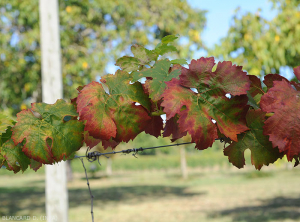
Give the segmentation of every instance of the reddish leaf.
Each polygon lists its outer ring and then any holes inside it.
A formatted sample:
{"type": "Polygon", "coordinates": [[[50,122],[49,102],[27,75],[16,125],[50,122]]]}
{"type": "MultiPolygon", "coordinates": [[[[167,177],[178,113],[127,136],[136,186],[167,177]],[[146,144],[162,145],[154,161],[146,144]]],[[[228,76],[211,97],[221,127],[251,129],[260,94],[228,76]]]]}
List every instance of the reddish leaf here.
{"type": "Polygon", "coordinates": [[[250,82],[248,77],[245,72],[243,72],[241,66],[232,65],[232,63],[228,61],[219,62],[216,71],[212,72],[211,70],[215,63],[214,62],[214,57],[206,58],[203,57],[197,60],[192,60],[190,66],[189,64],[189,69],[182,68],[182,72],[180,76],[180,81],[181,85],[187,87],[192,88],[196,88],[199,93],[209,91],[207,90],[220,91],[225,94],[229,93],[234,96],[246,94],[250,86],[250,82]]]}
{"type": "Polygon", "coordinates": [[[249,76],[248,76],[251,82],[250,88],[247,92],[248,100],[248,105],[252,106],[255,109],[260,109],[259,105],[258,105],[260,101],[261,97],[265,92],[263,90],[261,86],[261,82],[259,78],[255,76],[251,75],[249,76]]]}
{"type": "Polygon", "coordinates": [[[294,73],[298,80],[300,81],[300,66],[299,66],[295,68],[294,69],[294,73]]]}
{"type": "Polygon", "coordinates": [[[148,122],[145,128],[145,133],[149,134],[153,136],[158,137],[161,135],[161,131],[163,130],[163,121],[161,117],[162,116],[152,116],[150,120],[148,122]]]}
{"type": "MultiPolygon", "coordinates": [[[[132,78],[127,72],[119,71],[114,75],[106,75],[101,81],[107,86],[109,93],[105,92],[103,86],[99,83],[93,82],[87,85],[81,90],[77,100],[77,108],[81,120],[85,120],[85,131],[88,131],[90,136],[103,141],[107,141],[112,138],[117,142],[123,141],[127,142],[144,130],[150,118],[147,110],[151,110],[151,105],[148,97],[144,92],[143,88],[140,83],[130,84],[132,78]],[[136,103],[142,104],[138,106],[136,103]]],[[[84,141],[88,143],[90,141],[84,141]]]]}
{"type": "Polygon", "coordinates": [[[24,141],[25,143],[22,150],[27,156],[39,162],[46,164],[50,164],[68,158],[72,153],[76,151],[82,146],[83,138],[83,129],[84,125],[76,119],[78,114],[72,104],[67,104],[62,98],[52,105],[41,103],[36,103],[32,104],[32,110],[24,110],[17,114],[17,123],[14,127],[12,137],[16,145],[24,141]],[[65,117],[71,117],[70,120],[66,121],[65,117]]]}
{"type": "Polygon", "coordinates": [[[212,71],[213,66],[214,68],[215,62],[213,57],[207,58],[201,57],[200,59],[196,60],[192,60],[189,66],[189,69],[183,68],[180,77],[180,81],[181,85],[191,88],[198,88],[196,87],[201,85],[199,84],[209,84],[209,80],[211,79],[212,71]]]}
{"type": "Polygon", "coordinates": [[[245,120],[245,116],[248,109],[247,102],[247,96],[241,94],[246,94],[251,82],[246,75],[241,69],[241,67],[232,66],[230,62],[219,63],[215,73],[210,70],[213,66],[213,58],[206,59],[202,58],[197,61],[193,60],[190,65],[189,69],[182,68],[182,73],[179,80],[175,79],[166,83],[167,87],[162,96],[164,100],[162,104],[168,120],[178,114],[179,118],[178,122],[180,130],[183,132],[188,131],[192,138],[192,142],[196,142],[197,149],[205,149],[211,145],[218,136],[217,131],[217,126],[221,133],[235,141],[237,140],[237,134],[243,132],[248,129],[245,120]],[[229,93],[234,96],[230,99],[225,96],[229,93]],[[190,88],[196,88],[198,93],[193,92],[190,88]],[[217,124],[212,123],[214,119],[217,124]]]}
{"type": "Polygon", "coordinates": [[[247,124],[250,130],[242,134],[238,135],[238,142],[232,142],[229,146],[224,149],[225,156],[228,156],[229,161],[234,165],[239,168],[244,168],[245,162],[244,153],[246,149],[251,149],[251,161],[255,168],[259,170],[264,165],[268,165],[276,161],[277,159],[282,157],[282,155],[277,148],[273,148],[268,136],[263,135],[263,129],[265,118],[265,113],[260,110],[250,110],[247,114],[247,124]]]}
{"type": "Polygon", "coordinates": [[[264,79],[263,83],[266,85],[268,90],[273,87],[274,80],[275,81],[281,81],[283,80],[288,81],[287,79],[282,76],[281,76],[278,74],[269,74],[265,76],[264,79]]]}
{"type": "Polygon", "coordinates": [[[112,139],[109,140],[104,140],[102,141],[102,145],[105,150],[110,147],[110,148],[114,149],[116,146],[120,144],[121,143],[112,139]]]}
{"type": "Polygon", "coordinates": [[[181,138],[186,135],[187,135],[187,132],[182,132],[179,128],[177,121],[178,121],[178,115],[176,114],[177,115],[173,117],[166,121],[166,125],[165,126],[163,135],[164,137],[168,137],[172,135],[171,140],[173,142],[180,138],[181,138]]]}
{"type": "Polygon", "coordinates": [[[272,141],[273,147],[279,146],[278,147],[280,151],[286,153],[288,161],[291,161],[294,156],[298,156],[300,153],[300,98],[300,92],[294,89],[289,81],[284,79],[281,81],[274,81],[273,87],[262,97],[261,102],[261,107],[264,112],[273,112],[274,114],[265,122],[264,131],[265,134],[270,136],[270,141],[272,141]]]}
{"type": "Polygon", "coordinates": [[[96,139],[91,136],[90,136],[88,131],[84,131],[84,140],[86,144],[90,149],[94,147],[100,143],[101,141],[100,139],[96,139]]]}
{"type": "Polygon", "coordinates": [[[35,171],[37,171],[42,165],[43,164],[32,159],[30,159],[30,168],[34,170],[35,171]]]}
{"type": "Polygon", "coordinates": [[[248,91],[251,95],[253,97],[257,96],[259,94],[263,95],[265,93],[262,88],[261,86],[261,82],[259,78],[253,75],[250,75],[248,76],[251,82],[249,91],[248,91]]]}

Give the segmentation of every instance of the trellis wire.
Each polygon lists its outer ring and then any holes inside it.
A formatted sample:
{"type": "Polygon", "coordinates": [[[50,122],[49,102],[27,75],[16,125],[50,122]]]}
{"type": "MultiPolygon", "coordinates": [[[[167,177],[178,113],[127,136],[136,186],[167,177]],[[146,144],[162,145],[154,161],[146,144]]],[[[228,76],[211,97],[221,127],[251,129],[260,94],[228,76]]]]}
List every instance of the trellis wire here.
{"type": "MultiPolygon", "coordinates": [[[[86,152],[86,155],[84,156],[79,156],[75,155],[74,159],[76,158],[80,158],[81,161],[84,168],[86,177],[91,199],[91,210],[92,222],[94,222],[93,205],[93,201],[94,197],[92,194],[92,193],[89,182],[85,165],[84,166],[83,158],[86,157],[89,162],[93,162],[97,160],[100,165],[99,158],[101,156],[105,156],[106,158],[110,158],[109,157],[105,155],[112,154],[116,154],[120,153],[127,154],[134,152],[132,155],[137,159],[136,154],[145,150],[151,149],[155,149],[167,147],[172,147],[182,145],[192,144],[192,142],[184,142],[186,143],[181,143],[166,145],[152,147],[144,148],[141,147],[139,148],[128,149],[119,151],[115,151],[103,153],[96,151],[90,152],[86,152]]],[[[220,142],[227,142],[222,138],[218,138],[214,140],[220,140],[220,142]]]]}

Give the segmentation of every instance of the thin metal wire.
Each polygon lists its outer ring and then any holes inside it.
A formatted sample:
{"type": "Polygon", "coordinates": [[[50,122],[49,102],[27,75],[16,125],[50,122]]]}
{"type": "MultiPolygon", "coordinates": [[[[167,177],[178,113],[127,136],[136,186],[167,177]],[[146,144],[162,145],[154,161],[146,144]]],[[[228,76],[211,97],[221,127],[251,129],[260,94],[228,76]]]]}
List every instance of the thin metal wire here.
{"type": "Polygon", "coordinates": [[[84,168],[86,177],[87,183],[88,186],[91,199],[91,210],[92,222],[94,222],[93,207],[93,200],[94,196],[92,194],[88,178],[86,168],[83,161],[83,158],[80,158],[81,161],[84,168]]]}
{"type": "Polygon", "coordinates": [[[178,146],[181,145],[192,144],[192,142],[188,142],[184,143],[180,143],[168,145],[157,146],[153,147],[143,148],[142,147],[138,148],[129,149],[118,151],[114,151],[110,152],[102,153],[96,151],[87,153],[86,151],[86,155],[84,156],[77,156],[76,154],[74,158],[81,158],[85,157],[91,162],[95,161],[96,159],[96,157],[104,156],[110,154],[114,154],[121,153],[128,154],[132,152],[136,153],[133,155],[135,155],[139,152],[150,149],[154,149],[166,147],[178,146]]]}

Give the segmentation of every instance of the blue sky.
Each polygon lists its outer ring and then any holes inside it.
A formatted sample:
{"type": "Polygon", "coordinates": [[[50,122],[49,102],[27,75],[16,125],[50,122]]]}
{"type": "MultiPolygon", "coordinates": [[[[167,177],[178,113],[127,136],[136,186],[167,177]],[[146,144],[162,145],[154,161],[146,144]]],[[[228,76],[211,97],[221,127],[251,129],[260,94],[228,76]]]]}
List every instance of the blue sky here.
{"type": "MultiPolygon", "coordinates": [[[[206,27],[203,32],[201,36],[203,40],[207,47],[211,47],[215,44],[219,43],[221,38],[226,36],[230,26],[235,9],[240,8],[242,13],[244,14],[247,12],[256,13],[259,8],[261,8],[260,15],[268,20],[270,20],[276,16],[276,11],[272,9],[272,3],[267,0],[203,0],[187,0],[189,4],[193,7],[208,11],[206,15],[207,22],[206,27]]],[[[292,69],[289,67],[280,67],[280,74],[291,80],[294,75],[292,69]]],[[[194,55],[196,57],[205,56],[206,52],[200,51],[194,55]]]]}
{"type": "Polygon", "coordinates": [[[273,18],[276,14],[276,12],[271,10],[272,5],[270,1],[264,0],[211,0],[187,0],[192,7],[197,8],[208,11],[206,15],[207,20],[207,24],[205,29],[202,34],[202,38],[207,46],[207,47],[211,47],[215,44],[218,43],[221,38],[226,36],[228,29],[229,29],[231,20],[234,14],[236,8],[240,7],[243,13],[250,12],[255,13],[259,7],[263,10],[260,13],[260,15],[268,20],[273,18]]]}

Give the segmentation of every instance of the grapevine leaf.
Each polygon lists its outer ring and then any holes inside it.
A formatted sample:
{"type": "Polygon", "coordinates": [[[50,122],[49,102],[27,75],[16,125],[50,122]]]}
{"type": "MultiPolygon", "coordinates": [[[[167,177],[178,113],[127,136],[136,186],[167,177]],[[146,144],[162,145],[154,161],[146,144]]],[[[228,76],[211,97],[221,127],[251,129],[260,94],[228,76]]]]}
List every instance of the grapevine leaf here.
{"type": "Polygon", "coordinates": [[[282,81],[274,81],[272,89],[271,87],[266,94],[262,96],[261,101],[261,107],[264,112],[271,112],[275,114],[266,120],[264,128],[264,134],[269,135],[270,139],[274,147],[278,146],[279,150],[287,155],[287,158],[290,162],[294,156],[299,156],[300,152],[300,109],[300,91],[297,91],[288,80],[283,79],[282,81]]]}
{"type": "Polygon", "coordinates": [[[265,76],[264,79],[263,83],[266,85],[268,90],[274,86],[275,85],[273,85],[275,81],[281,81],[283,80],[288,81],[287,79],[282,76],[281,76],[278,74],[269,74],[265,76]]]}
{"type": "Polygon", "coordinates": [[[19,172],[21,170],[24,172],[28,167],[29,163],[30,165],[30,160],[22,151],[22,149],[20,145],[15,145],[12,139],[10,139],[4,143],[0,149],[0,153],[3,157],[5,160],[7,167],[8,165],[8,170],[12,170],[15,173],[19,172]]]}
{"type": "Polygon", "coordinates": [[[202,58],[198,60],[192,60],[189,69],[183,68],[180,76],[180,80],[175,79],[166,83],[167,87],[162,96],[164,99],[162,105],[167,116],[167,120],[179,113],[179,118],[178,122],[180,130],[183,132],[187,131],[192,136],[192,142],[195,142],[198,149],[205,149],[211,145],[217,137],[217,126],[221,133],[235,141],[237,140],[237,134],[246,131],[248,128],[245,121],[245,116],[248,108],[247,103],[247,98],[246,94],[250,84],[249,80],[245,73],[241,70],[241,67],[232,66],[230,62],[219,63],[215,72],[210,71],[214,65],[213,58],[202,58]],[[225,96],[229,93],[234,96],[230,99],[225,96]],[[197,88],[197,93],[193,92],[190,88],[197,88]],[[213,119],[218,124],[213,124],[213,119]]]}
{"type": "Polygon", "coordinates": [[[256,169],[260,170],[263,165],[269,165],[270,163],[274,163],[277,159],[282,157],[282,156],[277,148],[273,148],[272,144],[269,140],[268,136],[263,135],[263,129],[265,118],[266,113],[259,110],[249,110],[246,117],[248,128],[249,126],[250,130],[242,134],[238,135],[238,142],[232,142],[229,146],[224,149],[225,156],[228,156],[229,161],[234,165],[239,168],[244,168],[245,162],[244,153],[246,149],[251,149],[251,161],[253,165],[254,165],[256,169]]]}
{"type": "Polygon", "coordinates": [[[180,76],[180,81],[181,85],[187,87],[192,88],[196,88],[199,93],[208,91],[209,86],[209,91],[213,91],[214,94],[224,94],[228,93],[234,96],[246,94],[250,87],[250,82],[248,77],[245,72],[243,72],[241,66],[232,65],[232,63],[228,61],[219,62],[215,72],[212,72],[212,69],[215,64],[213,57],[207,58],[201,58],[197,60],[192,60],[190,66],[189,64],[189,69],[182,67],[182,72],[180,76]]]}
{"type": "Polygon", "coordinates": [[[248,90],[247,94],[248,98],[248,105],[252,106],[254,109],[259,109],[260,108],[256,101],[255,100],[252,96],[250,92],[248,90]]]}
{"type": "Polygon", "coordinates": [[[163,55],[169,52],[174,52],[174,51],[176,52],[177,50],[175,46],[171,45],[168,44],[171,43],[175,41],[178,37],[174,35],[169,35],[162,38],[161,44],[160,42],[155,48],[154,51],[159,55],[163,55]]]}
{"type": "Polygon", "coordinates": [[[156,62],[153,67],[144,71],[136,72],[133,73],[133,80],[131,81],[135,82],[143,77],[149,77],[153,78],[151,80],[147,79],[148,85],[147,84],[150,98],[154,101],[158,101],[160,99],[163,92],[166,87],[166,83],[165,82],[169,81],[173,78],[177,78],[180,74],[180,70],[176,69],[169,73],[170,65],[171,67],[171,62],[166,59],[156,62]]]}
{"type": "Polygon", "coordinates": [[[180,138],[181,138],[186,135],[187,135],[187,131],[183,132],[180,130],[177,122],[179,117],[178,117],[177,113],[175,116],[167,120],[166,123],[164,130],[163,136],[166,137],[168,137],[172,135],[171,140],[173,142],[180,138]]]}
{"type": "Polygon", "coordinates": [[[10,126],[13,126],[14,125],[14,121],[9,118],[6,116],[0,113],[0,134],[5,133],[7,128],[10,126]]]}
{"type": "Polygon", "coordinates": [[[127,71],[129,72],[138,70],[140,66],[140,60],[136,58],[128,56],[124,56],[118,59],[117,60],[115,65],[120,67],[122,70],[127,71]]]}
{"type": "Polygon", "coordinates": [[[14,127],[12,137],[15,144],[25,141],[22,151],[29,157],[39,162],[46,164],[51,164],[67,158],[74,152],[78,150],[82,146],[83,138],[83,129],[84,125],[76,119],[77,115],[78,115],[73,105],[65,102],[65,101],[61,99],[52,105],[41,103],[34,103],[31,110],[24,110],[17,114],[17,123],[14,127]],[[70,116],[74,118],[68,121],[64,121],[65,116],[70,116]],[[39,119],[32,113],[38,113],[40,117],[39,119]]]}
{"type": "Polygon", "coordinates": [[[6,131],[5,133],[0,134],[0,148],[2,145],[3,144],[11,138],[12,134],[12,127],[9,126],[6,131]]]}
{"type": "Polygon", "coordinates": [[[146,111],[142,106],[137,106],[133,103],[129,104],[128,103],[127,101],[122,101],[121,98],[118,102],[118,107],[114,108],[111,108],[111,113],[112,111],[111,117],[114,121],[116,124],[117,129],[117,133],[115,137],[115,140],[120,142],[122,141],[127,142],[131,139],[134,139],[140,132],[144,131],[148,124],[150,119],[151,119],[147,112],[146,111]]]}
{"type": "Polygon", "coordinates": [[[186,65],[188,64],[186,60],[187,59],[175,59],[170,61],[172,65],[173,64],[186,65]]]}
{"type": "Polygon", "coordinates": [[[120,144],[121,143],[112,139],[109,140],[104,140],[102,141],[102,145],[105,150],[110,147],[110,148],[114,149],[116,146],[120,144]]]}
{"type": "Polygon", "coordinates": [[[142,84],[138,82],[133,83],[135,84],[130,84],[133,77],[126,72],[122,71],[118,70],[115,75],[107,75],[102,78],[101,81],[103,83],[108,87],[109,94],[114,95],[120,94],[125,95],[133,101],[138,103],[148,110],[150,110],[151,104],[147,94],[144,93],[144,90],[142,84]]]}
{"type": "Polygon", "coordinates": [[[114,75],[108,75],[100,80],[108,86],[109,93],[106,93],[101,83],[93,82],[87,85],[81,90],[77,99],[77,108],[81,120],[85,120],[85,131],[88,131],[93,138],[107,141],[113,138],[118,142],[124,141],[127,142],[132,139],[142,131],[145,129],[146,125],[150,118],[146,109],[150,109],[151,104],[144,92],[140,83],[130,84],[131,76],[127,73],[119,71],[114,75]],[[142,104],[138,106],[136,103],[142,104]]]}
{"type": "Polygon", "coordinates": [[[167,44],[173,42],[177,39],[178,39],[178,36],[174,35],[168,35],[164,37],[163,37],[161,41],[162,44],[167,44]]]}
{"type": "Polygon", "coordinates": [[[298,80],[300,81],[300,66],[299,66],[295,68],[294,69],[294,73],[298,80]]]}
{"type": "Polygon", "coordinates": [[[138,59],[139,60],[141,65],[146,65],[150,62],[157,59],[158,55],[153,50],[149,50],[143,47],[143,46],[138,45],[134,44],[136,45],[132,45],[131,50],[134,55],[134,57],[138,59]]]}
{"type": "Polygon", "coordinates": [[[145,129],[145,133],[149,134],[153,136],[158,137],[161,135],[161,131],[163,130],[163,121],[161,117],[162,116],[152,116],[148,123],[147,124],[145,129]]]}
{"type": "Polygon", "coordinates": [[[252,75],[248,75],[248,79],[249,78],[251,83],[250,85],[250,89],[247,91],[252,95],[250,96],[255,97],[260,94],[261,95],[263,95],[265,93],[262,88],[260,79],[256,76],[252,75]]]}
{"type": "Polygon", "coordinates": [[[30,168],[34,170],[35,171],[37,171],[42,165],[43,164],[32,159],[30,159],[30,168]]]}
{"type": "Polygon", "coordinates": [[[162,44],[160,45],[159,45],[155,48],[155,52],[156,51],[158,55],[163,55],[170,52],[176,52],[178,51],[176,47],[172,45],[162,44]]]}
{"type": "Polygon", "coordinates": [[[84,141],[86,144],[90,149],[92,148],[101,142],[101,140],[99,139],[95,139],[94,137],[90,136],[88,131],[84,131],[84,141]]]}
{"type": "Polygon", "coordinates": [[[251,82],[250,88],[247,92],[248,100],[248,104],[252,106],[253,108],[258,109],[260,108],[258,104],[260,103],[261,96],[265,93],[262,88],[260,79],[258,77],[251,75],[248,76],[251,82]]]}

